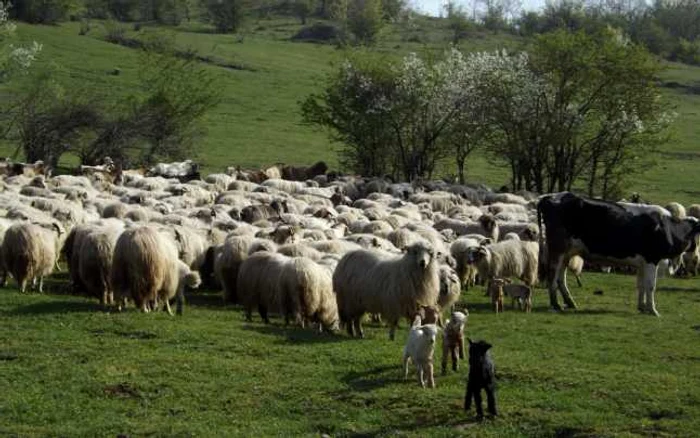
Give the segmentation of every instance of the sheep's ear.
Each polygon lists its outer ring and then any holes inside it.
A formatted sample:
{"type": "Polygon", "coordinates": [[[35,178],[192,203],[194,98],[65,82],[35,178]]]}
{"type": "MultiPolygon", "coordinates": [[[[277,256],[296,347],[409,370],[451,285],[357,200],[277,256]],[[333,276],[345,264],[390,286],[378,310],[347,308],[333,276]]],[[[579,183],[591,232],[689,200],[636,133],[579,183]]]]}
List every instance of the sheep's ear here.
{"type": "Polygon", "coordinates": [[[375,236],[372,240],[372,245],[376,247],[380,246],[380,242],[379,241],[375,236]]]}
{"type": "Polygon", "coordinates": [[[484,246],[492,244],[493,242],[491,238],[485,238],[480,242],[480,246],[484,246]]]}
{"type": "Polygon", "coordinates": [[[472,338],[467,338],[469,344],[472,345],[473,343],[474,342],[470,339],[472,338]]]}
{"type": "Polygon", "coordinates": [[[182,242],[183,239],[182,238],[181,232],[177,229],[174,229],[175,239],[178,242],[182,242]]]}

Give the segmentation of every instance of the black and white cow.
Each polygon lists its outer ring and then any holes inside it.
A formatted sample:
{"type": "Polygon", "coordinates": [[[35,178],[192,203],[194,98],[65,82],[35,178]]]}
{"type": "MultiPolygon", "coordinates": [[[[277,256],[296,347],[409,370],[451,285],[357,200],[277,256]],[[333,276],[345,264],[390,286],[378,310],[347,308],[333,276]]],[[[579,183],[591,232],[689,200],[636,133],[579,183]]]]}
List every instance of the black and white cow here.
{"type": "Polygon", "coordinates": [[[674,219],[650,208],[629,209],[615,203],[581,197],[568,192],[544,195],[538,203],[538,220],[541,228],[544,220],[546,239],[546,252],[545,267],[548,281],[551,307],[561,310],[555,290],[560,290],[565,303],[568,307],[577,308],[566,284],[566,267],[570,258],[577,254],[587,259],[602,263],[630,265],[637,268],[638,310],[658,315],[654,299],[658,265],[661,260],[675,258],[692,247],[695,235],[700,234],[700,224],[694,219],[674,219]]]}

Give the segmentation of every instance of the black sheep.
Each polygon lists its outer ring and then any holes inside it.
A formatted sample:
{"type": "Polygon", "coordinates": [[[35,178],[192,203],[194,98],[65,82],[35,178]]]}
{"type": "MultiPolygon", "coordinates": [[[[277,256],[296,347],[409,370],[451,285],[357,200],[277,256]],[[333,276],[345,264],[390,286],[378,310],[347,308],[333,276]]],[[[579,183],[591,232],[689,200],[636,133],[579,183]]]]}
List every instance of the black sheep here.
{"type": "Polygon", "coordinates": [[[471,408],[471,402],[473,397],[476,406],[477,416],[483,418],[481,390],[484,389],[487,395],[487,403],[489,414],[496,417],[497,413],[495,394],[496,385],[495,380],[495,367],[488,351],[492,345],[484,341],[473,342],[469,338],[469,362],[470,366],[464,404],[465,412],[471,408]]]}

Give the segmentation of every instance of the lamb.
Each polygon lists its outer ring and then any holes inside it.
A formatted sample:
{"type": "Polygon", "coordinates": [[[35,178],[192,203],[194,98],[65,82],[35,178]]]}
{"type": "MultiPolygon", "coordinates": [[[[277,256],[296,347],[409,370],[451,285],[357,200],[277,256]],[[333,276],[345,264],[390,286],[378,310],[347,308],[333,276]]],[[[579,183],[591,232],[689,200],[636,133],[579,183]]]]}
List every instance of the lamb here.
{"type": "Polygon", "coordinates": [[[337,330],[338,326],[338,312],[335,294],[333,293],[332,276],[328,270],[311,260],[303,257],[296,257],[288,260],[279,274],[277,287],[287,323],[291,314],[297,323],[303,327],[306,320],[314,321],[319,323],[319,331],[324,329],[328,331],[337,330]]]}
{"type": "Polygon", "coordinates": [[[483,413],[481,393],[482,389],[486,390],[488,411],[493,416],[497,416],[497,411],[495,395],[496,386],[495,377],[495,367],[488,350],[493,346],[485,341],[472,342],[469,338],[469,360],[470,366],[464,402],[464,410],[468,411],[471,407],[472,398],[475,404],[478,418],[483,418],[483,413]]]}
{"type": "Polygon", "coordinates": [[[26,291],[27,280],[31,280],[33,285],[39,279],[38,291],[43,293],[43,281],[45,276],[51,274],[57,261],[60,249],[61,236],[65,231],[56,223],[39,225],[30,223],[19,223],[11,226],[6,232],[1,249],[1,257],[7,270],[15,279],[21,294],[26,291]]]}
{"type": "Polygon", "coordinates": [[[492,307],[495,313],[503,312],[504,286],[507,280],[499,278],[494,278],[488,283],[487,291],[491,301],[492,307]]]}
{"type": "Polygon", "coordinates": [[[367,312],[380,314],[390,324],[390,340],[394,339],[395,330],[401,317],[411,318],[416,309],[422,305],[436,305],[439,292],[439,268],[434,249],[425,242],[417,242],[406,249],[405,255],[395,256],[377,251],[363,250],[349,252],[340,260],[333,276],[333,286],[337,296],[339,313],[342,322],[346,324],[349,335],[353,337],[356,331],[360,337],[364,337],[361,325],[361,316],[367,312]]]}
{"type": "Polygon", "coordinates": [[[182,313],[184,295],[180,294],[181,270],[178,257],[178,251],[174,241],[151,226],[142,226],[125,230],[118,239],[115,247],[110,278],[114,292],[114,298],[119,302],[119,310],[123,306],[127,298],[132,298],[137,308],[145,312],[149,312],[152,304],[164,300],[166,310],[172,315],[169,300],[176,296],[178,314],[182,313]]]}
{"type": "Polygon", "coordinates": [[[464,329],[469,314],[458,311],[454,311],[447,322],[443,334],[443,353],[441,366],[443,375],[447,374],[447,368],[448,356],[451,356],[452,366],[453,371],[457,372],[459,365],[459,359],[464,359],[464,329]]]}
{"type": "Polygon", "coordinates": [[[515,302],[518,301],[518,307],[528,313],[531,312],[532,306],[532,288],[526,285],[517,284],[513,284],[508,280],[502,280],[506,282],[502,287],[504,295],[512,299],[512,307],[515,308],[515,302]]]}
{"type": "Polygon", "coordinates": [[[538,276],[539,246],[537,242],[521,241],[515,241],[511,240],[492,244],[471,249],[468,254],[468,261],[476,266],[479,276],[486,281],[495,278],[504,278],[515,277],[520,279],[529,286],[535,286],[538,276]]]}
{"type": "Polygon", "coordinates": [[[435,387],[433,367],[433,357],[435,340],[439,329],[435,324],[427,324],[425,325],[413,325],[410,330],[403,354],[404,380],[408,380],[408,371],[409,361],[413,361],[417,370],[418,384],[425,389],[427,379],[427,385],[430,389],[435,387]]]}

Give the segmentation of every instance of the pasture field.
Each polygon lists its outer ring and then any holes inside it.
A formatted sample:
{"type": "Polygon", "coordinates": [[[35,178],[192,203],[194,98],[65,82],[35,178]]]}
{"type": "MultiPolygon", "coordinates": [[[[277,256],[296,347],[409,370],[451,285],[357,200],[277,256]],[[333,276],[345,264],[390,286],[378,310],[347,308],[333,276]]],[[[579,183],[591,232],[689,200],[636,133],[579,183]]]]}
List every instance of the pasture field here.
{"type": "MultiPolygon", "coordinates": [[[[256,315],[252,323],[245,322],[240,307],[222,307],[220,295],[212,291],[190,293],[183,317],[170,317],[165,313],[143,314],[131,309],[123,313],[102,312],[96,301],[60,294],[61,283],[50,283],[48,293],[21,295],[13,289],[0,290],[0,433],[4,436],[266,436],[341,436],[356,437],[395,436],[554,436],[567,437],[648,436],[695,437],[700,427],[700,348],[700,298],[697,279],[661,279],[657,295],[660,318],[637,314],[633,276],[584,273],[584,288],[572,287],[581,309],[558,314],[548,311],[545,290],[537,290],[532,315],[509,309],[499,316],[491,311],[480,287],[462,295],[470,310],[466,335],[491,342],[498,376],[500,417],[480,423],[461,409],[468,366],[466,360],[458,372],[436,377],[436,389],[420,389],[412,367],[408,382],[402,378],[401,355],[408,327],[404,321],[395,342],[388,341],[388,329],[370,325],[365,340],[351,339],[344,333],[333,335],[284,326],[280,318],[265,326],[256,315]]],[[[435,353],[439,371],[441,347],[435,353]]]]}
{"type": "MultiPolygon", "coordinates": [[[[171,34],[179,47],[196,49],[200,54],[228,67],[210,66],[220,79],[223,102],[208,113],[205,120],[206,136],[192,156],[202,163],[205,173],[222,171],[228,165],[259,166],[280,162],[292,164],[308,164],[322,159],[337,167],[337,145],[330,143],[325,133],[301,123],[298,103],[311,93],[319,91],[324,77],[346,54],[335,46],[294,42],[289,40],[300,28],[298,20],[274,17],[251,22],[242,35],[216,35],[195,24],[168,29],[145,27],[138,33],[126,24],[127,37],[156,32],[171,34]]],[[[77,90],[92,88],[109,100],[136,88],[139,63],[138,51],[103,41],[105,25],[94,21],[88,35],[79,36],[80,23],[63,23],[57,26],[34,26],[19,24],[18,33],[24,40],[40,42],[45,46],[36,68],[53,68],[68,84],[74,84],[77,90]],[[120,75],[109,74],[119,68],[120,75]]],[[[700,68],[670,63],[660,81],[673,82],[675,86],[664,89],[664,94],[673,103],[678,114],[672,141],[664,146],[656,157],[656,164],[632,179],[629,190],[639,192],[644,199],[663,204],[672,200],[687,204],[700,201],[700,189],[695,188],[700,132],[697,121],[700,104],[699,84],[700,68]]],[[[449,47],[449,32],[439,19],[418,19],[409,26],[387,28],[376,50],[388,57],[395,57],[414,51],[431,57],[449,47]]],[[[490,163],[478,150],[467,163],[468,180],[498,187],[508,182],[508,168],[497,163],[490,163]]],[[[507,48],[515,50],[523,46],[523,40],[507,35],[477,34],[461,43],[459,47],[467,51],[507,48]]],[[[62,163],[69,168],[78,164],[74,157],[66,156],[62,163]]],[[[10,154],[15,148],[6,143],[0,147],[0,153],[10,154]]],[[[452,162],[445,162],[443,173],[454,173],[452,162]]]]}

